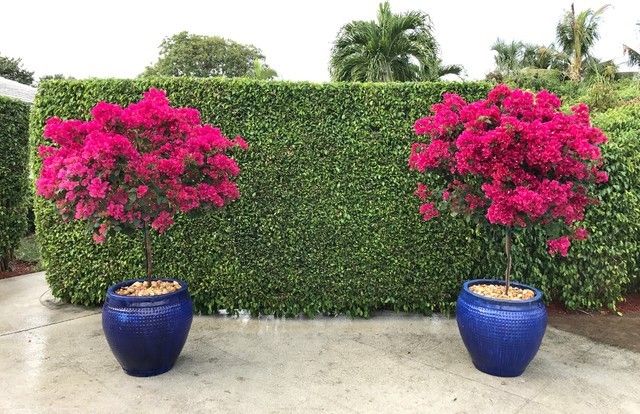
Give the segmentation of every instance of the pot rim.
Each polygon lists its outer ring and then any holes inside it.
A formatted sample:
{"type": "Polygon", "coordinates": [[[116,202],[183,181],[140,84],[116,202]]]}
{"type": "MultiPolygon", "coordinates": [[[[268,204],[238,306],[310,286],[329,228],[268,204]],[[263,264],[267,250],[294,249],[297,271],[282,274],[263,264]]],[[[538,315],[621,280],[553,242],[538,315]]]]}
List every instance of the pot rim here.
{"type": "Polygon", "coordinates": [[[535,294],[533,298],[524,300],[518,299],[514,300],[510,299],[502,299],[476,294],[469,289],[470,286],[483,283],[485,284],[504,285],[507,283],[502,279],[473,279],[463,282],[463,290],[474,297],[493,303],[507,305],[528,304],[542,300],[543,295],[542,291],[534,287],[518,282],[511,282],[509,285],[532,290],[535,294]]]}
{"type": "Polygon", "coordinates": [[[145,278],[130,279],[111,285],[107,290],[107,296],[111,296],[116,299],[138,302],[153,301],[163,300],[179,294],[186,291],[188,288],[188,284],[183,280],[175,278],[163,277],[158,277],[151,280],[160,281],[177,281],[181,286],[181,288],[175,291],[170,293],[151,296],[137,296],[121,295],[116,293],[116,290],[123,286],[132,284],[138,281],[142,282],[148,280],[145,278]]]}

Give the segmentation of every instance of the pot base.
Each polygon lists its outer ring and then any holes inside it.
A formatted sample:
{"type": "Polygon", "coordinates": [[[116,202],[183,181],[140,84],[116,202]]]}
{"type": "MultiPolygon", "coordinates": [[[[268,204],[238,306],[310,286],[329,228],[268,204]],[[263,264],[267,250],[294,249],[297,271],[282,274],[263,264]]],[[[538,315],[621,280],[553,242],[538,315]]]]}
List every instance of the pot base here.
{"type": "Polygon", "coordinates": [[[123,371],[127,374],[131,376],[138,377],[147,377],[159,375],[167,372],[172,369],[174,365],[173,364],[166,367],[159,368],[150,370],[128,370],[123,368],[123,371]]]}
{"type": "Polygon", "coordinates": [[[475,368],[482,372],[492,376],[508,378],[516,377],[520,376],[524,373],[525,369],[521,369],[510,371],[501,367],[485,367],[478,364],[472,360],[472,362],[475,368]]]}

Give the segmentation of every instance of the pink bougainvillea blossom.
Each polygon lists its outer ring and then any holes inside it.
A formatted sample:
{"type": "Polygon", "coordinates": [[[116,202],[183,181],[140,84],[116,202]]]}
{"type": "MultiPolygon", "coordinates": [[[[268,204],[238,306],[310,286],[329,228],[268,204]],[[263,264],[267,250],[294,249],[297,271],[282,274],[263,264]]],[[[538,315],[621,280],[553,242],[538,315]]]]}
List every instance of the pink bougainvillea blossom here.
{"type": "Polygon", "coordinates": [[[436,207],[434,203],[428,202],[430,203],[425,203],[421,205],[419,211],[425,221],[428,221],[435,217],[439,216],[439,212],[436,207]]]}
{"type": "Polygon", "coordinates": [[[564,257],[568,256],[568,251],[571,244],[570,240],[568,236],[562,236],[556,239],[547,240],[548,250],[551,255],[559,254],[564,257]]]}
{"type": "Polygon", "coordinates": [[[109,230],[115,226],[137,228],[150,227],[162,233],[172,225],[176,214],[206,207],[220,207],[238,198],[240,194],[234,179],[240,172],[238,164],[228,153],[234,148],[246,149],[248,145],[240,136],[229,140],[218,128],[201,123],[199,112],[192,108],[176,108],[171,106],[164,91],[150,88],[140,101],[125,107],[101,101],[91,111],[92,117],[89,121],[48,119],[43,133],[54,145],[39,147],[39,154],[43,161],[43,166],[36,184],[38,194],[54,201],[65,219],[88,220],[94,224],[93,240],[97,243],[103,243],[109,230]]]}
{"type": "Polygon", "coordinates": [[[579,228],[574,231],[574,235],[573,236],[574,240],[584,240],[588,238],[589,234],[586,228],[579,228]]]}
{"type": "Polygon", "coordinates": [[[421,183],[418,183],[416,191],[413,193],[421,200],[425,200],[429,197],[430,193],[428,188],[425,184],[421,183]]]}
{"type": "MultiPolygon", "coordinates": [[[[597,201],[587,194],[592,185],[606,183],[609,175],[604,171],[600,146],[607,141],[606,135],[590,124],[588,107],[583,104],[573,107],[571,113],[562,113],[560,98],[547,91],[534,93],[498,84],[484,99],[468,103],[456,94],[444,94],[442,102],[432,106],[433,115],[415,121],[414,129],[417,135],[424,136],[426,140],[412,144],[408,163],[410,168],[419,172],[430,170],[440,174],[448,182],[443,189],[432,188],[429,194],[419,187],[416,193],[421,199],[420,213],[426,220],[436,217],[438,212],[428,198],[433,195],[441,198],[452,211],[468,214],[511,230],[537,224],[561,223],[569,235],[571,225],[584,219],[585,209],[597,201]]],[[[566,256],[570,245],[570,238],[564,236],[548,241],[549,252],[566,256]]],[[[571,236],[575,240],[583,240],[589,235],[585,229],[579,229],[571,236]]]]}

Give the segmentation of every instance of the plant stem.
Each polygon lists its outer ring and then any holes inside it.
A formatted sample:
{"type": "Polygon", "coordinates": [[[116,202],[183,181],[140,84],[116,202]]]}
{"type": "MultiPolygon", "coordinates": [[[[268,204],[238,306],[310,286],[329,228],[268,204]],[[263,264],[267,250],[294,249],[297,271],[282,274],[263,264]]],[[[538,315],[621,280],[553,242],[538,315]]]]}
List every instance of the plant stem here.
{"type": "Polygon", "coordinates": [[[509,289],[510,285],[510,276],[512,263],[511,250],[512,241],[511,238],[511,232],[512,234],[511,228],[507,228],[505,236],[505,251],[507,260],[507,264],[505,272],[505,279],[506,283],[505,294],[508,294],[509,289]]]}
{"type": "Polygon", "coordinates": [[[147,223],[145,221],[143,229],[146,264],[147,281],[150,286],[152,276],[152,251],[151,240],[147,223]]]}

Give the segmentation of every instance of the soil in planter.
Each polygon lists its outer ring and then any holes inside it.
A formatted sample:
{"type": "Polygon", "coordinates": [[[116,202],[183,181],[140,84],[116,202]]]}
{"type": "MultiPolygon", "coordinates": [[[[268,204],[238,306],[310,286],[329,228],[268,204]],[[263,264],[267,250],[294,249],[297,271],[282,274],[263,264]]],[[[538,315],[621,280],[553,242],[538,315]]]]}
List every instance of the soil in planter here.
{"type": "Polygon", "coordinates": [[[131,285],[123,287],[117,290],[115,294],[127,296],[154,296],[166,294],[174,292],[180,289],[181,285],[176,281],[167,281],[156,280],[149,282],[136,282],[131,285]]]}
{"type": "Polygon", "coordinates": [[[524,289],[512,286],[509,289],[508,293],[505,293],[506,288],[504,285],[488,284],[477,284],[469,287],[469,290],[477,294],[484,296],[498,299],[515,300],[525,300],[532,299],[535,295],[534,291],[528,289],[524,289]]]}

